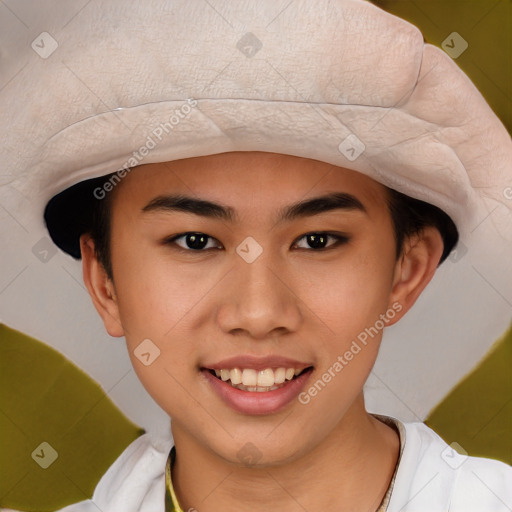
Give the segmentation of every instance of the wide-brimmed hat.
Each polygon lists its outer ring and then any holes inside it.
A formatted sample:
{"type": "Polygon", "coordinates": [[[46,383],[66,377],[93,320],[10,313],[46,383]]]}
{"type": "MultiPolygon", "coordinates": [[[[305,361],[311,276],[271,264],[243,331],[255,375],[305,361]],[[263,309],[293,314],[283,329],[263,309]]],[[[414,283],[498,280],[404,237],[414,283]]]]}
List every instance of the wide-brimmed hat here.
{"type": "MultiPolygon", "coordinates": [[[[265,151],[311,158],[359,171],[394,189],[442,208],[454,221],[463,237],[486,217],[504,235],[512,238],[511,201],[506,192],[512,181],[512,143],[506,130],[473,84],[445,52],[424,42],[421,32],[411,24],[361,0],[314,1],[296,0],[292,6],[273,1],[218,2],[215,6],[187,0],[162,1],[149,8],[145,2],[115,0],[86,8],[55,37],[45,31],[32,42],[32,59],[0,93],[3,155],[1,183],[33,199],[33,209],[42,222],[44,209],[52,197],[80,181],[118,171],[120,178],[137,165],[230,151],[265,151]]],[[[50,233],[63,250],[77,254],[77,230],[72,221],[74,200],[55,203],[47,219],[50,233]]]]}

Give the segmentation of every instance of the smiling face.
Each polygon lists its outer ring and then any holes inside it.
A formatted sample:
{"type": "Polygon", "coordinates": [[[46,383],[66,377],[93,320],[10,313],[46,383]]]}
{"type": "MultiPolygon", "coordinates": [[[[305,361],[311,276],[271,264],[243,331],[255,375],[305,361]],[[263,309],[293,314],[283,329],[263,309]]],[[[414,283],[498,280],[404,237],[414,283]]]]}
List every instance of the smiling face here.
{"type": "Polygon", "coordinates": [[[113,191],[111,226],[112,285],[95,259],[91,241],[84,235],[81,240],[85,282],[111,336],[125,336],[133,367],[150,395],[172,418],[174,440],[192,441],[231,462],[239,462],[248,441],[258,447],[261,464],[279,464],[305,454],[333,435],[346,418],[365,414],[361,399],[362,389],[376,359],[384,325],[392,325],[406,312],[433,274],[441,247],[423,242],[408,245],[410,258],[396,259],[394,234],[385,187],[364,175],[321,162],[278,154],[240,152],[207,156],[134,168],[113,191]]]}

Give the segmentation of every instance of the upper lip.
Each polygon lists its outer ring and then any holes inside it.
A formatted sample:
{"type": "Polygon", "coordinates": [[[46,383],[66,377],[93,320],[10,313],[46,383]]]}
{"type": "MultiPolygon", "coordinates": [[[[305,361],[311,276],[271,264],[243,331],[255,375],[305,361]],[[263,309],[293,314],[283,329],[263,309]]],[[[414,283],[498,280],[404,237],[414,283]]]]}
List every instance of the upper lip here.
{"type": "Polygon", "coordinates": [[[220,361],[210,364],[205,364],[203,368],[215,370],[239,368],[244,369],[252,369],[259,371],[269,368],[293,368],[302,370],[312,365],[309,363],[302,362],[281,356],[266,356],[240,355],[224,359],[220,361]]]}

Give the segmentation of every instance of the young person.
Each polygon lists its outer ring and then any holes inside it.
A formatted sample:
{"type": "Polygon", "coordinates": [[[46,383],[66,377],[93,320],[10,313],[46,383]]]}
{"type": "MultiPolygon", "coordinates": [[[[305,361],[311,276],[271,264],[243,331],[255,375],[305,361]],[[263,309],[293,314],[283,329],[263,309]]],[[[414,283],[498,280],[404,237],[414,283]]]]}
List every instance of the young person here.
{"type": "Polygon", "coordinates": [[[366,412],[362,389],[377,357],[384,327],[397,323],[414,304],[454,245],[486,216],[504,236],[510,234],[509,218],[489,207],[504,202],[502,191],[511,178],[511,143],[507,132],[469,80],[442,51],[425,44],[416,28],[361,0],[336,0],[276,7],[275,2],[220,2],[216,7],[171,1],[158,11],[136,2],[114,2],[84,10],[90,47],[79,44],[81,35],[69,32],[60,57],[27,71],[31,76],[56,81],[71,69],[75,77],[59,87],[68,94],[45,94],[14,125],[26,127],[33,143],[11,171],[28,193],[37,192],[39,210],[56,245],[83,261],[84,282],[109,335],[125,337],[132,364],[143,385],[171,419],[173,443],[143,435],[131,444],[101,479],[92,499],[64,508],[66,512],[134,510],[279,510],[504,511],[512,509],[512,468],[498,461],[458,455],[428,427],[366,412]],[[51,110],[50,135],[27,122],[51,110]],[[368,328],[378,333],[369,341],[360,336],[368,328]],[[93,84],[92,93],[83,90],[83,81],[93,84]]]}

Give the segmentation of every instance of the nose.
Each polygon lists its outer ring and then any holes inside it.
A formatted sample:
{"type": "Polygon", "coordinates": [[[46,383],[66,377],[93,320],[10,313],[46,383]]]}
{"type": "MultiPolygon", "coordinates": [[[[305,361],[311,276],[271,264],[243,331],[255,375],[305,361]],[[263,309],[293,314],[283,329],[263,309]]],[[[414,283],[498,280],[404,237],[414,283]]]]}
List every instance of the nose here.
{"type": "Polygon", "coordinates": [[[301,302],[299,298],[294,292],[292,278],[279,264],[264,256],[265,252],[255,261],[249,264],[240,258],[235,263],[235,267],[225,282],[224,293],[220,306],[217,311],[217,322],[224,332],[237,335],[246,335],[256,339],[267,339],[271,337],[297,331],[302,321],[301,302]]]}

